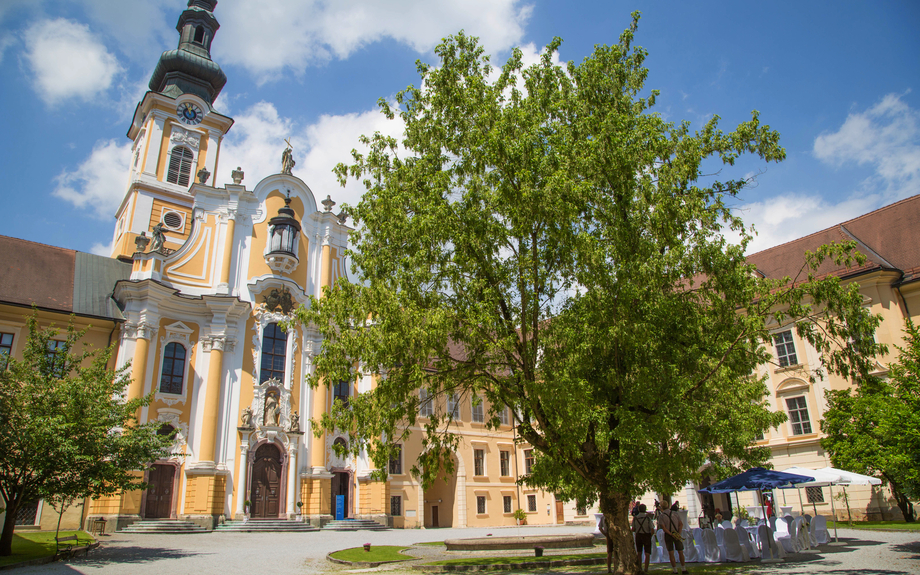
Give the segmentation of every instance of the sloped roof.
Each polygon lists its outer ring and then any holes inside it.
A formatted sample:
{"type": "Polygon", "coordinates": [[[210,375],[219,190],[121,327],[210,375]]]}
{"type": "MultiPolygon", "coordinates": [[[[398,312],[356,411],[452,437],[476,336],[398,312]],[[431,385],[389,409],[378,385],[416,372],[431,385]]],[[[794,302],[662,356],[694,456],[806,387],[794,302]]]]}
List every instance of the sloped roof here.
{"type": "Polygon", "coordinates": [[[904,282],[920,279],[920,195],[916,195],[799,239],[748,256],[747,260],[766,276],[771,278],[796,277],[804,264],[806,251],[814,251],[821,246],[833,242],[856,241],[858,251],[868,258],[864,265],[847,268],[826,260],[817,271],[821,275],[832,274],[842,276],[850,276],[878,269],[898,270],[904,272],[904,282]]]}
{"type": "Polygon", "coordinates": [[[43,309],[119,321],[124,320],[124,316],[111,296],[116,281],[129,278],[132,265],[114,259],[0,235],[0,303],[28,306],[33,304],[43,309]]]}

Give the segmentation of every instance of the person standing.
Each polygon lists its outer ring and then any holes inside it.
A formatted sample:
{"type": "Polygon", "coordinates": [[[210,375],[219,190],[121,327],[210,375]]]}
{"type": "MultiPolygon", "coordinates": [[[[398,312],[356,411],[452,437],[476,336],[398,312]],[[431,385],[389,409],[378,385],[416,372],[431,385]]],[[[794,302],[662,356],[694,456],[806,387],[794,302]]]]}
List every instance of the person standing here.
{"type": "Polygon", "coordinates": [[[643,550],[645,554],[644,567],[644,572],[648,572],[650,560],[651,548],[651,543],[653,528],[653,523],[651,515],[646,512],[647,508],[645,504],[637,504],[637,511],[634,516],[631,530],[635,533],[636,549],[641,561],[643,550]]]}
{"type": "Polygon", "coordinates": [[[683,527],[682,521],[676,512],[666,506],[662,506],[658,516],[658,528],[663,530],[665,534],[665,545],[668,552],[670,563],[672,567],[672,573],[678,573],[676,566],[674,554],[676,548],[679,557],[682,573],[689,573],[685,565],[685,559],[683,549],[683,543],[681,534],[683,527]]]}

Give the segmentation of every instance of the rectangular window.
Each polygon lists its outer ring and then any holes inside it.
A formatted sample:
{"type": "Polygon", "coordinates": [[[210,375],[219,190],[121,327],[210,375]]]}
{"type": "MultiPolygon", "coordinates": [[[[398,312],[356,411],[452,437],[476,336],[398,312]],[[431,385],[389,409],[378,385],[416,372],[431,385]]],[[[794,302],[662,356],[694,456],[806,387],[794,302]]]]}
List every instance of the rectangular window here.
{"type": "Polygon", "coordinates": [[[459,402],[458,397],[454,394],[449,394],[447,402],[448,412],[453,419],[459,419],[459,402]]]}
{"type": "Polygon", "coordinates": [[[402,461],[401,463],[402,455],[401,451],[402,447],[401,444],[396,444],[395,448],[396,452],[392,456],[389,462],[389,468],[388,473],[393,475],[397,475],[402,474],[402,461]]]}
{"type": "Polygon", "coordinates": [[[344,380],[335,384],[333,388],[333,401],[338,401],[342,403],[344,407],[349,407],[350,391],[350,381],[344,380]]]}
{"type": "Polygon", "coordinates": [[[482,397],[474,396],[472,400],[471,409],[471,417],[473,422],[481,423],[484,422],[484,415],[483,402],[482,397]]]}
{"type": "Polygon", "coordinates": [[[485,476],[485,451],[481,449],[474,449],[474,475],[479,476],[485,476]]]}
{"type": "Polygon", "coordinates": [[[537,502],[535,493],[527,495],[528,509],[529,512],[537,512],[537,502]]]}
{"type": "Polygon", "coordinates": [[[508,413],[508,409],[504,407],[498,412],[500,424],[505,425],[509,425],[508,413]]]}
{"type": "Polygon", "coordinates": [[[486,514],[486,496],[476,496],[477,508],[477,514],[486,514]]]}
{"type": "Polygon", "coordinates": [[[506,477],[510,476],[510,451],[500,451],[500,472],[502,477],[506,477]]]}
{"type": "Polygon", "coordinates": [[[576,505],[576,515],[580,516],[584,516],[587,515],[587,509],[585,504],[581,502],[577,502],[576,505]]]}
{"type": "Polygon", "coordinates": [[[806,398],[803,395],[798,397],[787,398],[786,402],[789,414],[789,420],[792,426],[793,435],[800,435],[813,433],[808,414],[806,398]]]}
{"type": "Polygon", "coordinates": [[[423,417],[430,417],[433,413],[433,405],[432,398],[427,389],[423,388],[419,390],[419,415],[423,417]]]}
{"type": "Polygon", "coordinates": [[[806,497],[808,503],[824,503],[824,498],[823,489],[820,487],[806,487],[806,497]]]}
{"type": "Polygon", "coordinates": [[[391,516],[402,516],[401,499],[402,499],[400,495],[390,496],[390,504],[391,508],[390,511],[391,516]]]}
{"type": "Polygon", "coordinates": [[[798,364],[793,338],[791,329],[774,335],[774,341],[777,359],[780,367],[784,367],[798,364]]]}
{"type": "Polygon", "coordinates": [[[0,333],[0,369],[5,369],[7,365],[8,359],[12,354],[13,334],[9,333],[0,333]]]}
{"type": "Polygon", "coordinates": [[[531,474],[534,461],[533,453],[533,449],[524,450],[524,468],[525,474],[531,474]]]}
{"type": "Polygon", "coordinates": [[[64,367],[65,358],[63,357],[66,351],[66,341],[50,340],[47,343],[46,357],[49,361],[48,368],[48,373],[56,377],[62,378],[66,375],[63,371],[64,367]]]}
{"type": "Polygon", "coordinates": [[[503,497],[503,513],[512,513],[512,497],[507,495],[503,497]]]}

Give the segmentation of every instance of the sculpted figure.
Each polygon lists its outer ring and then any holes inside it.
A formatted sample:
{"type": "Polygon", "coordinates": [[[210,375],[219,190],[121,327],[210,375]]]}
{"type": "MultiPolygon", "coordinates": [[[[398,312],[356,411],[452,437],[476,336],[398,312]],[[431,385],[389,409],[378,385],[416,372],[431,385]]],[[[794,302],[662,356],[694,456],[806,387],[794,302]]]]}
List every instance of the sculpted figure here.
{"type": "Polygon", "coordinates": [[[296,162],[294,161],[291,148],[287,147],[284,151],[282,155],[282,174],[292,175],[292,169],[295,165],[296,162]]]}
{"type": "Polygon", "coordinates": [[[250,407],[247,406],[243,411],[241,415],[241,426],[244,427],[251,428],[252,426],[253,413],[250,407]]]}
{"type": "Polygon", "coordinates": [[[280,408],[277,396],[274,392],[267,396],[265,400],[264,421],[264,425],[277,427],[279,425],[280,413],[280,408]]]}
{"type": "Polygon", "coordinates": [[[165,228],[161,222],[154,227],[152,231],[152,242],[150,250],[152,252],[158,252],[163,248],[165,240],[165,228]]]}
{"type": "Polygon", "coordinates": [[[294,411],[291,416],[290,427],[290,431],[295,432],[300,432],[300,417],[298,412],[294,411]]]}

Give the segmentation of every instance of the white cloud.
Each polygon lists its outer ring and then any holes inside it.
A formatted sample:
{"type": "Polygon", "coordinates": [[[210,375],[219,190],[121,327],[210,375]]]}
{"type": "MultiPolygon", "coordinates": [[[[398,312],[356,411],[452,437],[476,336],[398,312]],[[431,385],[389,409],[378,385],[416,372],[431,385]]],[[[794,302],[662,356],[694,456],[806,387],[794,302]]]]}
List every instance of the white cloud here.
{"type": "Polygon", "coordinates": [[[280,172],[281,153],[285,146],[284,139],[289,137],[293,147],[296,164],[292,173],[303,180],[312,189],[318,203],[330,194],[340,207],[343,203],[356,204],[365,190],[359,182],[349,181],[346,188],[341,188],[331,170],[339,162],[348,164],[352,161],[351,150],[360,147],[358,140],[361,135],[373,135],[376,131],[399,138],[404,127],[399,120],[388,121],[378,110],[336,116],[324,115],[314,124],[298,127],[289,119],[281,117],[272,103],[261,102],[236,115],[234,127],[222,144],[220,167],[214,185],[222,186],[230,180],[230,172],[239,165],[246,174],[245,182],[251,190],[262,178],[280,172]]]}
{"type": "Polygon", "coordinates": [[[116,57],[110,53],[99,39],[91,33],[87,26],[64,19],[38,21],[25,32],[27,50],[25,55],[33,80],[33,88],[47,105],[52,106],[70,98],[78,98],[86,101],[107,90],[112,84],[113,78],[122,71],[116,57]]]}
{"type": "Polygon", "coordinates": [[[120,144],[115,139],[98,142],[94,147],[89,157],[74,171],[64,171],[55,178],[56,185],[53,195],[71,203],[76,207],[90,209],[95,217],[102,218],[111,218],[116,211],[126,191],[126,167],[131,163],[131,141],[120,144]]]}
{"type": "Polygon", "coordinates": [[[851,113],[836,132],[823,134],[817,137],[814,144],[814,153],[817,158],[836,167],[851,164],[873,166],[875,175],[861,184],[864,188],[877,190],[886,195],[890,201],[920,193],[920,112],[912,108],[896,94],[888,94],[877,104],[865,111],[851,113]]]}
{"type": "MultiPolygon", "coordinates": [[[[877,195],[855,195],[838,203],[828,202],[816,194],[793,194],[789,193],[760,202],[749,203],[740,208],[740,215],[748,226],[753,225],[757,234],[749,245],[747,252],[754,253],[797,239],[856,217],[880,207],[882,199],[877,195]]],[[[725,234],[734,241],[737,241],[737,234],[725,234]]]]}
{"type": "Polygon", "coordinates": [[[90,249],[90,253],[101,256],[110,257],[112,254],[114,241],[110,241],[108,244],[96,243],[93,244],[90,249]]]}
{"type": "Polygon", "coordinates": [[[277,0],[273,2],[240,2],[220,7],[219,18],[223,24],[223,39],[213,47],[218,60],[243,66],[263,81],[276,76],[286,69],[300,75],[309,65],[327,62],[333,58],[344,59],[363,46],[387,38],[406,44],[419,53],[428,52],[443,38],[462,29],[471,35],[479,36],[486,49],[493,53],[506,50],[519,41],[533,8],[519,0],[396,0],[385,2],[374,0],[277,0]]]}

